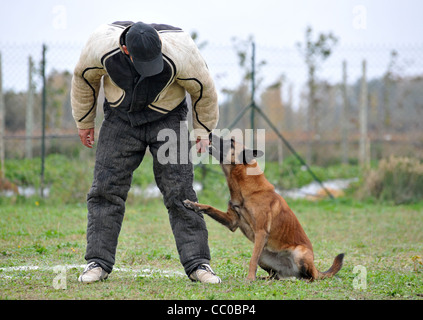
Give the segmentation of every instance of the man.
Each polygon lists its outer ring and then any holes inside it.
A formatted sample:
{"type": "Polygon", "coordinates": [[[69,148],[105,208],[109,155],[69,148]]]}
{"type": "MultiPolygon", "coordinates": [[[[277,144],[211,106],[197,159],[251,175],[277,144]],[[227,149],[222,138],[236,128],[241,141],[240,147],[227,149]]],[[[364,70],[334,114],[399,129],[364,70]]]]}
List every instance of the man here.
{"type": "Polygon", "coordinates": [[[180,141],[181,137],[188,137],[188,127],[179,123],[186,120],[187,111],[186,92],[191,94],[194,132],[197,139],[197,152],[204,152],[209,143],[208,135],[216,126],[218,119],[217,95],[214,84],[206,65],[191,37],[182,30],[168,25],[137,23],[126,21],[101,26],[91,36],[82,52],[74,72],[71,95],[73,115],[77,125],[81,141],[87,148],[92,148],[94,141],[94,122],[96,114],[96,102],[102,79],[105,94],[104,117],[97,147],[93,184],[87,196],[88,215],[86,259],[88,263],[78,281],[85,283],[106,279],[113,269],[117,244],[125,209],[125,203],[131,183],[133,171],[140,165],[148,146],[153,157],[155,180],[163,196],[181,262],[190,280],[208,283],[220,283],[220,279],[210,267],[210,254],[208,244],[208,234],[203,216],[184,207],[182,201],[186,199],[197,201],[196,193],[193,189],[193,168],[190,160],[176,164],[165,164],[158,158],[158,150],[165,142],[157,138],[161,129],[171,129],[176,131],[178,158],[188,159],[189,149],[179,147],[188,141],[180,141]]]}

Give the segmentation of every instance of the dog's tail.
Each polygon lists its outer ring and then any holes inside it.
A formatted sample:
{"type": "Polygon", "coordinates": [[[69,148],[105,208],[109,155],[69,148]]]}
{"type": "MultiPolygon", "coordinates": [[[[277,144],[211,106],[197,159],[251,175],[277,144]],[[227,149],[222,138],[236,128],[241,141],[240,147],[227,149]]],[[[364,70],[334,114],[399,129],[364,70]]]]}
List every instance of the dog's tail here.
{"type": "Polygon", "coordinates": [[[331,277],[335,275],[342,267],[343,263],[344,253],[340,253],[342,254],[337,255],[334,260],[332,265],[327,271],[323,272],[318,271],[318,275],[317,279],[322,279],[331,277]]]}

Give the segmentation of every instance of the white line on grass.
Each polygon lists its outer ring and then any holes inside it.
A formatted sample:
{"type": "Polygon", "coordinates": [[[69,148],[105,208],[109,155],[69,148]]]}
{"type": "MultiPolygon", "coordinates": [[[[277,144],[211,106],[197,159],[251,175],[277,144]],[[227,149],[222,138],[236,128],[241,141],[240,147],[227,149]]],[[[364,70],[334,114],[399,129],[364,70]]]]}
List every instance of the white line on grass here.
{"type": "MultiPolygon", "coordinates": [[[[115,267],[112,272],[119,272],[134,273],[135,277],[139,276],[144,277],[159,276],[170,277],[174,276],[177,277],[186,275],[182,272],[170,270],[163,270],[155,268],[144,268],[140,269],[123,267],[115,267]]],[[[53,267],[45,266],[22,266],[4,267],[0,268],[0,278],[13,278],[5,274],[9,272],[24,271],[48,271],[53,272],[59,267],[66,268],[66,270],[75,268],[78,269],[84,269],[86,265],[58,265],[53,267]]]]}

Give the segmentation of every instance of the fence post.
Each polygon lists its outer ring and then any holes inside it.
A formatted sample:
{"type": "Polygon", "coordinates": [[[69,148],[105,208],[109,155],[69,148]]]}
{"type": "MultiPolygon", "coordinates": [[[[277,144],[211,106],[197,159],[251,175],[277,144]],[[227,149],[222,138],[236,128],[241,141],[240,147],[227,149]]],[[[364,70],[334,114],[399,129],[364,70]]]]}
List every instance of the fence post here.
{"type": "Polygon", "coordinates": [[[342,90],[343,102],[341,106],[341,153],[342,153],[341,157],[344,164],[348,163],[348,114],[349,108],[347,90],[347,63],[344,59],[343,64],[342,74],[343,72],[343,79],[342,90]]]}
{"type": "Polygon", "coordinates": [[[1,166],[0,173],[0,179],[4,179],[5,177],[5,165],[4,161],[5,155],[5,146],[4,142],[5,130],[5,108],[3,92],[2,77],[2,60],[1,51],[0,53],[0,168],[1,166]]]}
{"type": "MultiPolygon", "coordinates": [[[[256,85],[255,72],[256,74],[255,65],[255,53],[256,55],[255,43],[256,42],[252,41],[252,54],[251,61],[252,65],[251,74],[251,103],[254,107],[255,105],[255,95],[256,85]]],[[[254,135],[255,127],[255,107],[251,108],[250,121],[252,131],[251,144],[251,148],[254,149],[255,147],[255,133],[254,135]]]]}
{"type": "Polygon", "coordinates": [[[41,75],[42,77],[42,131],[41,154],[41,163],[40,186],[40,190],[41,198],[44,198],[44,183],[45,161],[45,129],[46,107],[46,77],[45,73],[46,59],[46,52],[47,48],[45,44],[43,44],[42,49],[41,75]]]}
{"type": "Polygon", "coordinates": [[[369,142],[367,130],[368,115],[367,92],[366,67],[366,60],[363,60],[362,65],[362,74],[360,96],[360,106],[359,110],[360,128],[359,154],[359,162],[361,167],[367,169],[369,165],[369,156],[368,152],[369,146],[369,142]]]}
{"type": "Polygon", "coordinates": [[[32,146],[33,124],[33,119],[34,97],[33,74],[34,68],[34,64],[31,56],[29,56],[28,63],[29,68],[28,77],[28,90],[27,95],[26,116],[26,120],[25,124],[26,132],[25,154],[28,159],[32,158],[32,146]]]}

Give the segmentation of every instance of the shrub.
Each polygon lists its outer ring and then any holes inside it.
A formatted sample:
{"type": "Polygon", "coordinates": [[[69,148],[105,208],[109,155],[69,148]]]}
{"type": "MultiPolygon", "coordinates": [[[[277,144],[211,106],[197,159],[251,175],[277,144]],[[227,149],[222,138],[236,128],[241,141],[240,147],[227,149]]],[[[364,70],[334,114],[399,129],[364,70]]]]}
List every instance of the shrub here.
{"type": "Polygon", "coordinates": [[[392,156],[387,159],[382,159],[379,163],[378,168],[370,171],[365,180],[364,191],[377,199],[384,201],[392,201],[396,204],[415,202],[421,201],[423,198],[423,164],[418,159],[403,157],[396,157],[392,156]]]}

